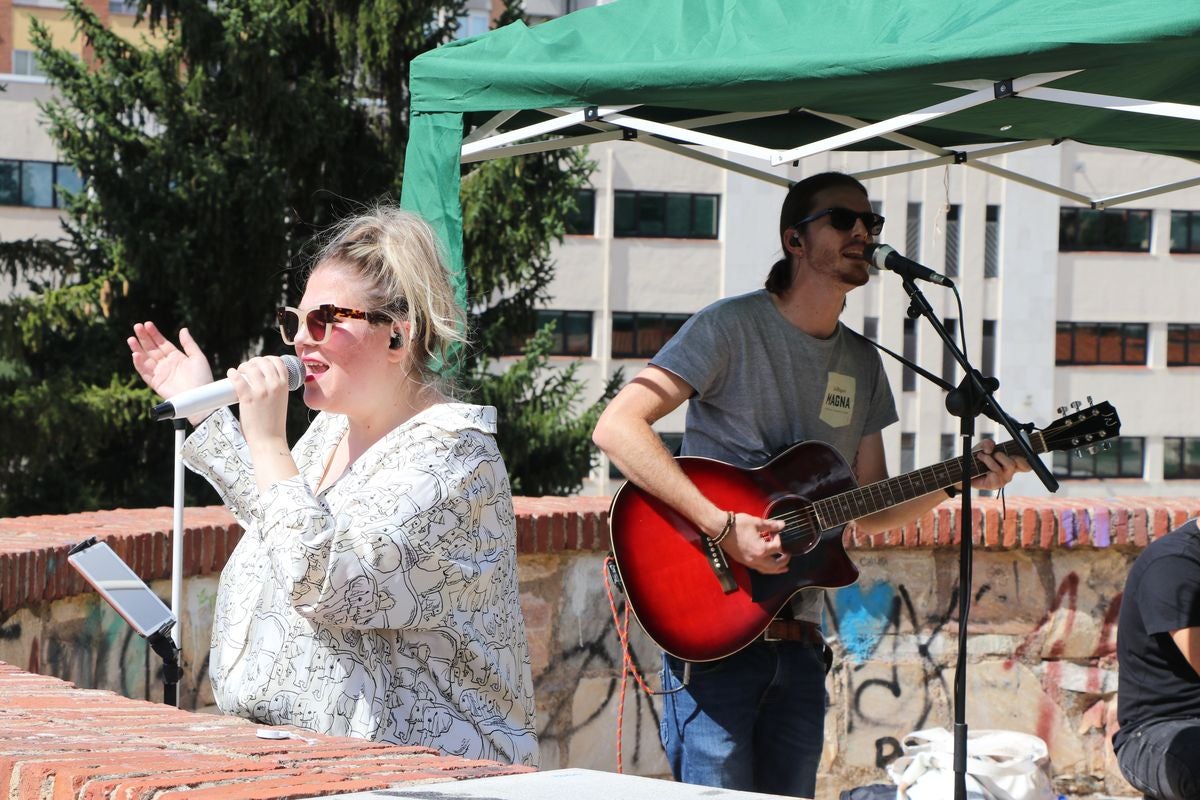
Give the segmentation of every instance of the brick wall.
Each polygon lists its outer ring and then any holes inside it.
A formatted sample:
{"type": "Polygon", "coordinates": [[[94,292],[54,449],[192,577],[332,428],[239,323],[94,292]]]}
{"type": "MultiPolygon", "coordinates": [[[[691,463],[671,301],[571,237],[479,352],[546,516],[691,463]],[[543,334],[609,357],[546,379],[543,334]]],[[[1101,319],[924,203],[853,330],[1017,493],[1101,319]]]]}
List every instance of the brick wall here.
{"type": "MultiPolygon", "coordinates": [[[[0,518],[0,614],[35,603],[56,600],[88,591],[88,586],[65,561],[69,546],[92,535],[105,541],[146,581],[170,578],[171,508],[149,509],[121,509],[60,516],[0,518]]],[[[1200,498],[1080,498],[1056,499],[1009,497],[1003,519],[999,499],[978,498],[973,501],[973,528],[976,547],[1010,550],[1051,550],[1057,548],[1141,547],[1200,513],[1200,498]]],[[[516,498],[518,554],[525,555],[607,551],[607,498],[585,497],[516,498]]],[[[243,532],[223,507],[189,508],[185,515],[185,577],[218,573],[243,532]]],[[[895,547],[928,548],[955,546],[960,536],[957,502],[946,502],[904,528],[871,535],[848,529],[844,542],[848,550],[895,547]]]]}
{"type": "Polygon", "coordinates": [[[256,725],[238,718],[197,714],[97,690],[82,690],[58,679],[24,672],[0,662],[0,798],[124,798],[128,800],[238,800],[242,798],[303,798],[347,792],[397,788],[416,784],[525,772],[528,768],[444,757],[427,748],[393,746],[300,732],[303,737],[278,740],[258,738],[256,725]]]}
{"type": "MultiPolygon", "coordinates": [[[[1109,740],[1115,728],[1115,623],[1124,576],[1140,549],[1200,512],[1200,501],[1174,498],[1060,499],[1009,498],[1006,509],[995,499],[976,500],[972,530],[977,545],[970,634],[968,720],[972,727],[999,727],[1036,733],[1049,743],[1059,791],[1077,797],[1091,793],[1132,794],[1115,767],[1109,740]]],[[[948,501],[907,527],[869,537],[849,529],[844,542],[863,574],[855,585],[827,593],[826,628],[837,658],[828,682],[830,705],[818,798],[835,798],[838,789],[880,780],[904,733],[924,727],[948,726],[953,717],[950,695],[957,640],[958,505],[948,501]]],[[[660,703],[639,693],[622,675],[623,655],[613,625],[603,575],[608,500],[601,498],[520,498],[517,502],[521,598],[531,645],[544,769],[569,766],[613,770],[621,714],[625,771],[646,775],[667,773],[657,738],[660,703]]],[[[93,594],[64,561],[68,546],[91,535],[106,539],[164,597],[168,589],[170,508],[0,520],[0,661],[138,698],[158,694],[155,660],[93,594]],[[106,658],[119,665],[102,674],[96,669],[106,658]]],[[[184,651],[193,657],[180,696],[193,705],[204,705],[206,647],[216,575],[241,533],[223,509],[203,507],[186,512],[187,625],[184,651]]],[[[657,649],[633,624],[630,658],[656,686],[657,649]]],[[[0,737],[0,755],[13,746],[0,737]]]]}

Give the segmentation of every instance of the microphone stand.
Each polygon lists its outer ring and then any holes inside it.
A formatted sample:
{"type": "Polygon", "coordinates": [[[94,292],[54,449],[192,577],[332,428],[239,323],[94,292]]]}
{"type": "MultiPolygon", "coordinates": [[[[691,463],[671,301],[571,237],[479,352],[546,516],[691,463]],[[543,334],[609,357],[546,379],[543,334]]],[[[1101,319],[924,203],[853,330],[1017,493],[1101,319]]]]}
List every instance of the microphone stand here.
{"type": "Polygon", "coordinates": [[[169,649],[165,643],[153,647],[164,659],[164,703],[178,707],[178,698],[175,686],[183,674],[179,661],[182,653],[181,634],[184,621],[183,582],[183,538],[184,534],[183,517],[185,502],[184,493],[185,471],[182,452],[186,436],[186,419],[173,419],[174,432],[173,531],[172,535],[171,610],[176,618],[176,623],[172,628],[170,636],[171,643],[169,649]],[[168,660],[166,652],[171,652],[174,656],[168,660]]]}
{"type": "Polygon", "coordinates": [[[922,316],[927,319],[965,373],[962,383],[947,394],[946,407],[951,414],[960,418],[962,483],[960,487],[960,574],[958,600],[960,619],[954,688],[954,800],[966,800],[966,768],[968,752],[968,728],[966,720],[967,631],[971,597],[973,550],[970,480],[975,474],[976,462],[972,453],[975,419],[982,412],[1002,425],[1017,443],[1034,472],[1050,492],[1056,492],[1059,485],[1045,464],[1034,454],[1023,430],[1032,429],[1032,423],[1020,426],[1000,407],[993,394],[1000,384],[994,377],[985,377],[971,365],[966,355],[948,333],[911,277],[902,274],[902,284],[910,299],[909,318],[922,316]]]}

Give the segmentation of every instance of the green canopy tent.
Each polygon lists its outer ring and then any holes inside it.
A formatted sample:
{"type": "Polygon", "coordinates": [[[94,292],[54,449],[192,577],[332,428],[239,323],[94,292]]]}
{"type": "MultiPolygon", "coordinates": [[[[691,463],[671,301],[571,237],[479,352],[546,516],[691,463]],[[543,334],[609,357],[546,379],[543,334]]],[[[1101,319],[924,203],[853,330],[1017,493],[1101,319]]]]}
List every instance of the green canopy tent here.
{"type": "Polygon", "coordinates": [[[611,140],[663,149],[787,186],[783,168],[805,157],[835,149],[911,149],[926,155],[909,163],[855,174],[861,179],[950,163],[989,172],[1098,208],[1200,184],[1200,168],[1181,160],[1180,180],[1109,197],[1088,197],[1039,177],[1020,175],[986,161],[993,155],[1073,141],[1200,160],[1200,4],[1175,0],[899,0],[622,0],[578,11],[532,28],[517,23],[415,58],[411,71],[411,126],[404,173],[402,205],[427,217],[443,238],[462,294],[459,183],[462,163],[611,140]]]}

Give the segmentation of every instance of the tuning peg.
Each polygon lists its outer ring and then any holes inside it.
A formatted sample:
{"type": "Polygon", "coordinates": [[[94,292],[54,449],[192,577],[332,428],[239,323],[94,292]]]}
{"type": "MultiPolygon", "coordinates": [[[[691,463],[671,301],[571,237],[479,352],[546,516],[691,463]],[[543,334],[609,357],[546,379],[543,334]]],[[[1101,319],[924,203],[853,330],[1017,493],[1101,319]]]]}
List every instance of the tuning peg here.
{"type": "Polygon", "coordinates": [[[1104,451],[1108,451],[1112,449],[1112,441],[1107,441],[1100,444],[1101,449],[1104,451]]]}
{"type": "Polygon", "coordinates": [[[1077,412],[1083,404],[1079,401],[1072,401],[1070,404],[1072,408],[1077,412]]]}
{"type": "Polygon", "coordinates": [[[1086,396],[1087,403],[1089,406],[1094,406],[1094,402],[1092,396],[1088,395],[1089,396],[1086,396]]]}
{"type": "Polygon", "coordinates": [[[1057,408],[1057,413],[1061,416],[1065,416],[1068,410],[1068,407],[1064,405],[1057,408]]]}

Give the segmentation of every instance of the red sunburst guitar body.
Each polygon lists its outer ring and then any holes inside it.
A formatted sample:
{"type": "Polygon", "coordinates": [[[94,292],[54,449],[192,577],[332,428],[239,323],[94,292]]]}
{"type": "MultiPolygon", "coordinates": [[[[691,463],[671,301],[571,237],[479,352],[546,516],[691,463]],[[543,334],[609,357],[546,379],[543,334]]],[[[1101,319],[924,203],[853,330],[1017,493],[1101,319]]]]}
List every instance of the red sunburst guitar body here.
{"type": "MultiPolygon", "coordinates": [[[[643,629],[664,651],[687,661],[707,661],[725,657],[745,647],[758,637],[794,594],[807,587],[837,588],[856,582],[859,573],[843,547],[843,529],[848,522],[939,489],[962,483],[963,464],[958,458],[859,488],[846,462],[834,448],[816,441],[796,444],[757,469],[743,469],[712,459],[683,456],[675,460],[692,482],[719,508],[786,521],[780,538],[791,557],[787,574],[770,577],[728,560],[730,582],[723,587],[701,534],[687,519],[632,483],[626,482],[614,496],[610,512],[611,548],[625,596],[643,629]]],[[[1116,437],[1121,423],[1110,403],[1100,403],[1063,418],[1028,437],[1034,452],[1089,447],[1116,437]]],[[[1015,441],[996,447],[1011,456],[1022,454],[1015,441]]],[[[971,477],[988,471],[979,461],[972,462],[971,477]]]]}

